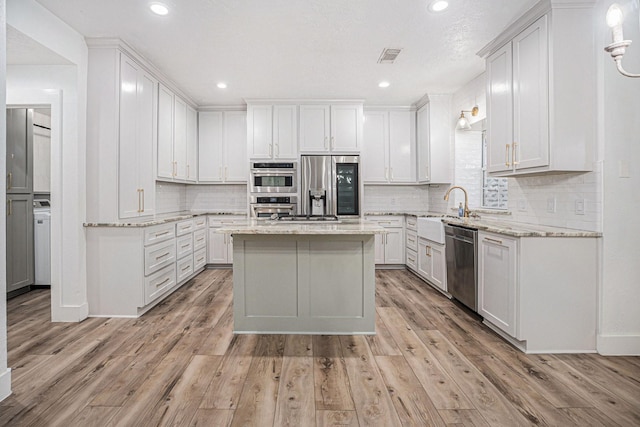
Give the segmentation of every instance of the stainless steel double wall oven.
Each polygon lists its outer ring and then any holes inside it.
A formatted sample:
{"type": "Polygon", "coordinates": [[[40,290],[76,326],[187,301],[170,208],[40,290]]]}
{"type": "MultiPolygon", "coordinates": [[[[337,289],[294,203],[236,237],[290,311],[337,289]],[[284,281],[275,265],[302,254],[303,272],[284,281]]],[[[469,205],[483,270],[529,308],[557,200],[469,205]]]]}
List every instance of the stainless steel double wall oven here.
{"type": "Polygon", "coordinates": [[[297,162],[293,161],[287,162],[261,162],[251,162],[250,175],[250,215],[255,218],[269,218],[273,215],[282,216],[296,215],[298,212],[298,206],[297,202],[298,198],[297,192],[298,186],[297,162]]]}

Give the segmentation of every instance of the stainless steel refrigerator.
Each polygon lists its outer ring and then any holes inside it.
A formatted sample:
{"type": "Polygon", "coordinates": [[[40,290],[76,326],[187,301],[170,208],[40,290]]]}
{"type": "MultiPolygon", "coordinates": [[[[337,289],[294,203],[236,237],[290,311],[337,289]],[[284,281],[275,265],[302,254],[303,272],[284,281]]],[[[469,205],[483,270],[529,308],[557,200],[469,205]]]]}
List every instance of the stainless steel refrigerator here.
{"type": "Polygon", "coordinates": [[[359,156],[339,156],[301,155],[301,176],[299,206],[300,214],[312,216],[325,215],[343,217],[359,217],[361,212],[360,181],[360,171],[359,156]]]}

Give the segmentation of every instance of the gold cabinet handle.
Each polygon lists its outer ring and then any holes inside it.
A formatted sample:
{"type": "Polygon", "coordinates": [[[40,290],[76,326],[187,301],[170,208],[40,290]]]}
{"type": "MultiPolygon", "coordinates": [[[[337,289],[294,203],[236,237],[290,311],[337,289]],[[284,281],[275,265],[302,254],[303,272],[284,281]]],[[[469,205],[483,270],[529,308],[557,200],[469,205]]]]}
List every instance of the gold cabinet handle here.
{"type": "Polygon", "coordinates": [[[170,253],[168,252],[165,253],[159,256],[156,256],[156,261],[157,261],[165,257],[170,255],[170,253]]]}
{"type": "Polygon", "coordinates": [[[138,208],[137,212],[139,213],[142,212],[141,207],[141,189],[137,189],[138,197],[138,208]]]}
{"type": "Polygon", "coordinates": [[[12,173],[10,172],[8,173],[7,186],[7,190],[11,189],[12,185],[12,173]]]}
{"type": "Polygon", "coordinates": [[[393,169],[394,168],[390,167],[390,179],[392,182],[394,178],[393,173],[393,169]]]}
{"type": "Polygon", "coordinates": [[[190,176],[190,165],[188,165],[186,166],[187,170],[187,178],[191,177],[190,176]]]}
{"type": "Polygon", "coordinates": [[[142,195],[142,212],[146,211],[145,210],[145,202],[144,189],[141,189],[142,195]]]}
{"type": "Polygon", "coordinates": [[[516,160],[517,156],[516,150],[517,148],[518,143],[517,142],[513,142],[513,146],[512,153],[513,158],[512,162],[514,166],[518,165],[519,163],[520,162],[516,160]]]}
{"type": "Polygon", "coordinates": [[[510,144],[506,144],[506,158],[505,165],[506,167],[510,167],[510,161],[509,163],[510,157],[510,144]]]}
{"type": "Polygon", "coordinates": [[[171,278],[167,278],[161,282],[155,285],[157,286],[155,287],[159,287],[163,285],[169,281],[170,279],[171,278]]]}
{"type": "Polygon", "coordinates": [[[388,172],[388,167],[385,167],[385,173],[384,171],[385,180],[388,180],[389,179],[388,172]]]}
{"type": "Polygon", "coordinates": [[[485,237],[484,239],[485,241],[489,241],[494,243],[501,244],[501,246],[503,242],[501,240],[491,239],[492,238],[485,237]]]}
{"type": "Polygon", "coordinates": [[[8,216],[12,215],[12,199],[9,199],[8,201],[7,208],[8,212],[7,214],[8,216]]]}

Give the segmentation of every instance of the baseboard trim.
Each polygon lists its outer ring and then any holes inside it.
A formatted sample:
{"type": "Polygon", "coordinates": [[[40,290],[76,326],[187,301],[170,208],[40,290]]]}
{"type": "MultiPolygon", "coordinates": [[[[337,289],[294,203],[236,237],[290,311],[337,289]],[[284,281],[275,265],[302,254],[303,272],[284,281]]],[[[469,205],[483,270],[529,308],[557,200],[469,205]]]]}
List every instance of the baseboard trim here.
{"type": "Polygon", "coordinates": [[[11,368],[7,368],[6,371],[0,374],[0,401],[5,399],[12,394],[11,385],[11,368]]]}
{"type": "Polygon", "coordinates": [[[597,337],[597,350],[599,354],[610,356],[640,356],[640,335],[605,335],[599,334],[597,337]]]}
{"type": "Polygon", "coordinates": [[[52,322],[79,322],[87,318],[89,314],[88,303],[84,303],[77,306],[63,306],[55,307],[52,311],[52,322]]]}

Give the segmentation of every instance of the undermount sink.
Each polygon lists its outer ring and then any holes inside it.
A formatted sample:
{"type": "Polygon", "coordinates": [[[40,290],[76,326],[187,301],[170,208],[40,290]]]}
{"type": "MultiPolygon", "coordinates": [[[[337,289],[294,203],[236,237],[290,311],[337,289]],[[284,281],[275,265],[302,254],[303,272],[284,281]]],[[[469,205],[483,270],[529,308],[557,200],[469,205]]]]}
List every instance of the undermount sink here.
{"type": "Polygon", "coordinates": [[[438,243],[445,244],[445,238],[444,229],[442,221],[440,217],[419,217],[417,220],[417,233],[418,237],[421,237],[432,241],[438,243]]]}

